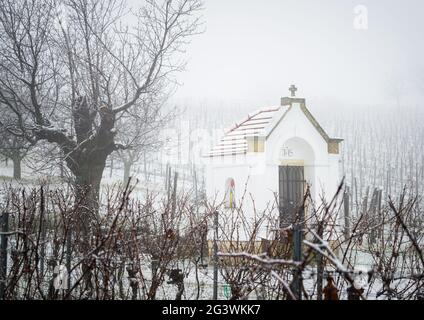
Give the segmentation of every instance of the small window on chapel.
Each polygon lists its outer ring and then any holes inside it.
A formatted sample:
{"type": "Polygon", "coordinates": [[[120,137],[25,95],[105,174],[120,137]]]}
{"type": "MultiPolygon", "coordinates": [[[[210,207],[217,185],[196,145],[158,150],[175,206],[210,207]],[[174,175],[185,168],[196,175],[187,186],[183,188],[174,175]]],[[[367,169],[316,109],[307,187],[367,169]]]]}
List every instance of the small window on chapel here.
{"type": "Polygon", "coordinates": [[[225,207],[228,208],[232,209],[235,208],[235,182],[233,178],[229,178],[226,180],[226,184],[225,203],[225,207]]]}
{"type": "Polygon", "coordinates": [[[264,152],[264,137],[254,136],[250,137],[247,137],[247,140],[248,152],[258,153],[260,152],[264,152]]]}

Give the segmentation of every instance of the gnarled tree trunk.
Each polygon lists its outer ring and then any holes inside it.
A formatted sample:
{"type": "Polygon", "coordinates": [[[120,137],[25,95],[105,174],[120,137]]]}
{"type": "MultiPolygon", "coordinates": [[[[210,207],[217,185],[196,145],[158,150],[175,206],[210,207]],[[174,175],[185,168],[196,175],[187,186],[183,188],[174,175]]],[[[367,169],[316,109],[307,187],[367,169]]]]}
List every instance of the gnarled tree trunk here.
{"type": "Polygon", "coordinates": [[[21,166],[22,158],[18,157],[14,157],[12,158],[13,164],[13,178],[17,180],[20,180],[22,175],[21,172],[21,166]]]}
{"type": "Polygon", "coordinates": [[[125,186],[128,183],[130,176],[132,166],[132,162],[129,160],[130,161],[125,161],[124,159],[124,174],[123,181],[125,186]]]}
{"type": "MultiPolygon", "coordinates": [[[[113,114],[108,108],[104,107],[100,108],[98,112],[100,116],[100,125],[96,131],[94,128],[94,123],[97,112],[91,109],[84,97],[77,100],[77,106],[74,111],[75,131],[77,138],[77,144],[70,153],[68,158],[66,159],[67,165],[75,177],[74,181],[75,195],[75,223],[76,240],[79,249],[84,256],[93,248],[92,241],[95,227],[98,220],[100,185],[108,156],[115,150],[114,138],[115,134],[113,130],[115,118],[113,114]]],[[[82,267],[85,273],[84,281],[86,289],[89,293],[93,289],[91,278],[91,269],[93,264],[88,260],[83,262],[82,267]]]]}

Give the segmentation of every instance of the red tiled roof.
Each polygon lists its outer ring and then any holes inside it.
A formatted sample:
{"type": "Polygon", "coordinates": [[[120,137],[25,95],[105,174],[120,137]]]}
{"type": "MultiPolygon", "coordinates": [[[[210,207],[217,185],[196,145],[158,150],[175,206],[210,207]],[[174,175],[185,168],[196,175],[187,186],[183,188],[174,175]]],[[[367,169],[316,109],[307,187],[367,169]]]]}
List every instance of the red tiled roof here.
{"type": "Polygon", "coordinates": [[[272,107],[270,108],[259,110],[245,118],[240,122],[235,124],[233,128],[228,131],[220,141],[206,156],[211,157],[215,157],[232,155],[245,154],[247,151],[247,145],[246,136],[259,136],[264,134],[266,129],[271,122],[275,115],[280,109],[282,107],[272,107]]]}

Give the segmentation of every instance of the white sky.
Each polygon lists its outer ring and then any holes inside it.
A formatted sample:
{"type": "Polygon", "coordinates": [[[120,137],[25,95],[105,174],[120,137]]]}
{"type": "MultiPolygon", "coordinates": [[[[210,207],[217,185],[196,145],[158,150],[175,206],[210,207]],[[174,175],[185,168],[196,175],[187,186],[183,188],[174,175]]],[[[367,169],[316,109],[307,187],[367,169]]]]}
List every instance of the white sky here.
{"type": "Polygon", "coordinates": [[[424,70],[423,56],[424,4],[423,0],[366,0],[362,1],[336,0],[206,0],[203,14],[206,31],[193,39],[187,50],[188,63],[187,71],[177,76],[181,85],[172,100],[177,103],[200,100],[218,100],[225,103],[234,102],[259,106],[278,104],[281,96],[287,95],[289,85],[294,82],[299,88],[298,95],[313,101],[339,101],[345,103],[381,104],[398,96],[399,87],[402,96],[416,97],[419,78],[424,70]],[[353,28],[354,8],[362,3],[368,8],[369,29],[360,31],[353,28]]]}

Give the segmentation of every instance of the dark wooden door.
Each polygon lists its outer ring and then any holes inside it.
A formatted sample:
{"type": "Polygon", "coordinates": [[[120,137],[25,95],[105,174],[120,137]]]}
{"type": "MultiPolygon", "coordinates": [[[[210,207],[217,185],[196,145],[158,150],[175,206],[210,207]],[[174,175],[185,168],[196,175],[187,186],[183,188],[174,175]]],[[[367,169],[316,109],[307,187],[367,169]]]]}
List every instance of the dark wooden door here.
{"type": "Polygon", "coordinates": [[[304,207],[303,202],[305,190],[304,167],[302,166],[279,166],[279,195],[280,217],[280,227],[284,227],[294,222],[297,214],[303,219],[304,213],[304,207]]]}

